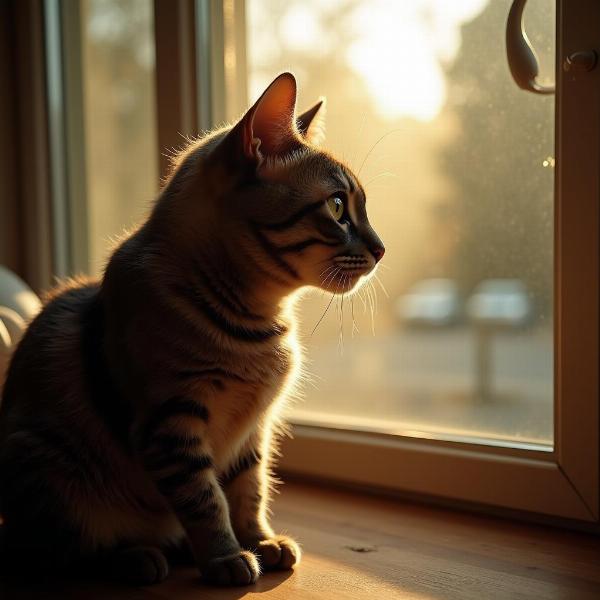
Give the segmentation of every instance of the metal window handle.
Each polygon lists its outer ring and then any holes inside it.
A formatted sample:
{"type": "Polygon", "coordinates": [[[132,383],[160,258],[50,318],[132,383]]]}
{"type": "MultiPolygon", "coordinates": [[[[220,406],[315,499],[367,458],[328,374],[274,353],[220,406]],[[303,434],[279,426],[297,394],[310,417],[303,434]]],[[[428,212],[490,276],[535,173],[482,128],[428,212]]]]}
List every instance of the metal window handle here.
{"type": "Polygon", "coordinates": [[[522,89],[538,94],[552,94],[556,91],[554,86],[542,86],[537,81],[539,70],[537,57],[524,29],[523,12],[527,0],[514,0],[511,6],[507,20],[506,33],[506,49],[509,68],[515,83],[522,89]]]}

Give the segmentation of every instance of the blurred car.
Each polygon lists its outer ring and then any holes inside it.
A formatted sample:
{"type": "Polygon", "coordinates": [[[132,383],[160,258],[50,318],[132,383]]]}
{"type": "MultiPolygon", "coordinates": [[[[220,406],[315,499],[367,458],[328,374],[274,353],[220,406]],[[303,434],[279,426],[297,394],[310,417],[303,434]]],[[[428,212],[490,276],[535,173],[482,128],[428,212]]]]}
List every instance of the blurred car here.
{"type": "Polygon", "coordinates": [[[434,327],[448,326],[454,324],[459,320],[461,312],[461,300],[457,285],[453,280],[445,278],[433,278],[423,280],[415,284],[402,296],[398,300],[396,306],[397,313],[402,322],[411,325],[434,327]]]}
{"type": "Polygon", "coordinates": [[[470,320],[476,324],[496,327],[513,328],[524,326],[530,323],[533,311],[532,303],[525,285],[520,279],[489,279],[481,282],[475,289],[468,301],[466,307],[466,313],[470,320]]]}

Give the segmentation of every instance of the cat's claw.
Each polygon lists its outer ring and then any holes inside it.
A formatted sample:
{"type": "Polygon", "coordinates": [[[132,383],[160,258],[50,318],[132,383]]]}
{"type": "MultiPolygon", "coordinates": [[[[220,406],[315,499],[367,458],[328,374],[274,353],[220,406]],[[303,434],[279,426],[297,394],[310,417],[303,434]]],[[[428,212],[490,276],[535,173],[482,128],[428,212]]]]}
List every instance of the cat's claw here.
{"type": "Polygon", "coordinates": [[[301,551],[299,546],[292,538],[281,535],[259,542],[256,547],[256,552],[259,557],[261,565],[264,569],[271,570],[287,570],[291,569],[300,562],[301,555],[301,551]]]}
{"type": "Polygon", "coordinates": [[[236,586],[249,585],[256,582],[260,574],[260,568],[258,560],[254,553],[245,550],[232,555],[211,559],[204,571],[204,577],[207,582],[217,585],[224,586],[236,586]]]}

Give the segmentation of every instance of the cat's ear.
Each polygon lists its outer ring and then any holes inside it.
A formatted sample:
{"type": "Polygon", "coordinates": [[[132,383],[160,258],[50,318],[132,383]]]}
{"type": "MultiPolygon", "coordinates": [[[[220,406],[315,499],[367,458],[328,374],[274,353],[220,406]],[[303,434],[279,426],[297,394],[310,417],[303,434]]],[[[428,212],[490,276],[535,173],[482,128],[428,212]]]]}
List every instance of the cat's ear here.
{"type": "Polygon", "coordinates": [[[317,103],[309,109],[297,117],[296,121],[298,129],[301,135],[309,142],[316,145],[321,143],[324,139],[325,135],[325,130],[324,125],[326,110],[326,99],[322,96],[317,103]]]}
{"type": "Polygon", "coordinates": [[[247,158],[256,160],[259,164],[265,157],[285,154],[300,144],[300,139],[294,116],[295,111],[297,87],[295,77],[290,73],[286,72],[278,76],[267,88],[258,100],[242,119],[240,123],[242,129],[241,133],[244,154],[247,158]]]}

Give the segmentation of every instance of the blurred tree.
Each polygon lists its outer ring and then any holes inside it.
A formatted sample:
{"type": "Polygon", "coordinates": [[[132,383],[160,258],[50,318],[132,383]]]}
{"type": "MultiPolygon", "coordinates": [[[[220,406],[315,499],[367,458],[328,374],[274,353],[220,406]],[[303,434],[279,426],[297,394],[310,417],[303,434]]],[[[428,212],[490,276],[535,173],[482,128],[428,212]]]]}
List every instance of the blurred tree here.
{"type": "Polygon", "coordinates": [[[156,142],[154,72],[153,23],[152,4],[146,0],[85,0],[81,5],[81,19],[83,50],[87,177],[88,181],[91,271],[97,273],[102,269],[109,247],[109,240],[144,217],[158,188],[158,167],[156,142]]]}
{"type": "MultiPolygon", "coordinates": [[[[551,315],[553,266],[553,215],[554,97],[530,94],[519,89],[510,76],[505,56],[504,28],[510,2],[493,0],[481,14],[461,29],[462,43],[458,57],[447,69],[449,92],[447,109],[454,112],[458,120],[457,137],[445,148],[440,163],[455,186],[454,210],[459,229],[452,273],[467,293],[483,278],[517,278],[525,282],[530,290],[539,315],[551,315]]],[[[531,3],[525,15],[528,34],[538,52],[553,59],[554,33],[552,13],[555,9],[554,0],[531,3]]]]}

